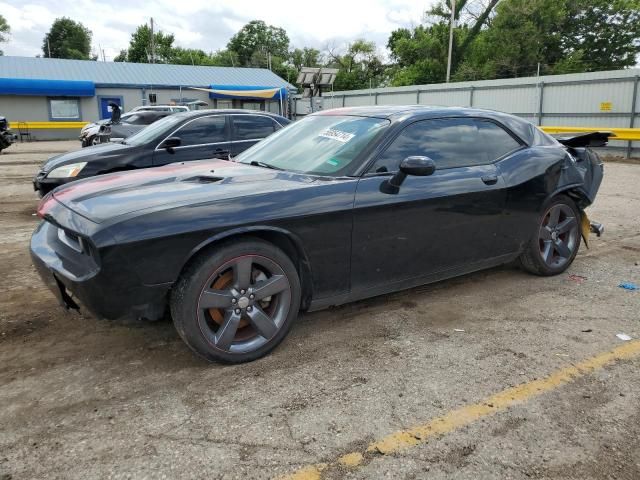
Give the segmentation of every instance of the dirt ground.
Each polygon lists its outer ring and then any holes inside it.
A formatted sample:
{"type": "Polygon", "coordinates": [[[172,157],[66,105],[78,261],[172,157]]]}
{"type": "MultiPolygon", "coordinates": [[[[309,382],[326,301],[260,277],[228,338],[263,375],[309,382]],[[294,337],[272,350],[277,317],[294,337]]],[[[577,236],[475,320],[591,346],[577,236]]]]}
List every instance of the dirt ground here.
{"type": "MultiPolygon", "coordinates": [[[[170,323],[109,322],[60,310],[33,270],[28,253],[29,236],[39,220],[34,215],[37,200],[29,182],[39,165],[52,153],[80,147],[76,141],[15,144],[0,157],[0,479],[183,478],[233,479],[271,478],[313,463],[330,461],[397,430],[419,424],[523,382],[527,382],[623,344],[617,332],[640,338],[640,292],[618,288],[620,281],[640,282],[640,164],[608,163],[605,180],[589,216],[606,224],[606,234],[581,251],[567,274],[551,278],[535,278],[513,267],[504,267],[331,310],[304,315],[281,346],[270,356],[251,364],[228,366],[204,364],[183,345],[170,323]]],[[[640,479],[640,359],[619,361],[514,407],[400,453],[374,456],[358,469],[336,468],[323,472],[325,478],[474,479],[640,479]]]]}

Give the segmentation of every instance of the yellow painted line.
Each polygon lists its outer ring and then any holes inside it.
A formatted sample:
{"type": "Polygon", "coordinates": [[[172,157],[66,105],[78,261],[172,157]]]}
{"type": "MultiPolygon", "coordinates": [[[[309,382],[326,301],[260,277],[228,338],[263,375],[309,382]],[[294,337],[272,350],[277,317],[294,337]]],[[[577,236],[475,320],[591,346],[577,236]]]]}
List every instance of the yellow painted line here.
{"type": "Polygon", "coordinates": [[[80,129],[88,123],[83,121],[36,121],[27,121],[23,122],[15,121],[11,121],[10,124],[10,128],[15,130],[19,130],[20,128],[25,126],[30,129],[80,129]]]}
{"type": "Polygon", "coordinates": [[[280,480],[318,480],[322,478],[322,472],[332,466],[339,466],[355,468],[363,463],[367,456],[393,454],[414,446],[425,443],[431,438],[445,434],[518,404],[523,403],[535,397],[555,389],[617,361],[640,357],[640,341],[631,341],[613,349],[559,370],[546,377],[506,389],[487,398],[480,402],[462,407],[451,411],[426,423],[392,433],[370,444],[364,452],[355,452],[347,453],[331,464],[324,463],[305,466],[294,473],[279,477],[280,480]]]}
{"type": "Polygon", "coordinates": [[[540,126],[539,128],[545,132],[551,134],[574,133],[605,132],[610,132],[615,136],[610,138],[610,140],[635,141],[640,141],[640,128],[624,128],[602,127],[597,128],[593,127],[556,126],[540,126]]]}
{"type": "Polygon", "coordinates": [[[359,452],[353,452],[348,454],[344,455],[338,459],[338,463],[344,466],[349,467],[355,467],[361,464],[364,460],[364,456],[359,452]]]}

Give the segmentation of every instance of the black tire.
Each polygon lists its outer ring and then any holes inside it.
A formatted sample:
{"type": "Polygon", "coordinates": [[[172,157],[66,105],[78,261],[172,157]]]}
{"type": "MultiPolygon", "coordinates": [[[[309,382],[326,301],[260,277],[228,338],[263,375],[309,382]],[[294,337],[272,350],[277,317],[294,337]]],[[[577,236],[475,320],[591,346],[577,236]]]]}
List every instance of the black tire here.
{"type": "Polygon", "coordinates": [[[190,263],[180,277],[172,291],[170,303],[172,318],[179,335],[194,352],[207,360],[228,363],[241,363],[258,359],[273,350],[285,337],[298,315],[301,295],[300,280],[294,263],[284,252],[272,244],[255,238],[245,239],[222,243],[202,253],[190,263]]]}
{"type": "Polygon", "coordinates": [[[581,238],[581,213],[572,199],[565,195],[557,195],[546,202],[537,221],[536,230],[519,259],[521,266],[530,273],[542,276],[548,276],[557,275],[563,272],[572,264],[579,250],[581,238]],[[554,219],[556,213],[558,217],[554,219]]]}

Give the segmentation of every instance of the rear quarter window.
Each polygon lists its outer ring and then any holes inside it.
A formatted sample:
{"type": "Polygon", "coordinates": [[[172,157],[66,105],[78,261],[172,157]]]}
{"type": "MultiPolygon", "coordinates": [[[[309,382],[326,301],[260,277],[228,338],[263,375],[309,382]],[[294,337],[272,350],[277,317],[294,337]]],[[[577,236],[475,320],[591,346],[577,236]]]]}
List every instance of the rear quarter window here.
{"type": "Polygon", "coordinates": [[[485,156],[485,161],[489,163],[499,159],[512,152],[520,148],[521,144],[503,128],[491,121],[477,120],[478,132],[478,140],[485,156]]]}
{"type": "Polygon", "coordinates": [[[264,138],[272,134],[276,129],[276,123],[270,118],[266,116],[254,115],[232,115],[233,127],[233,140],[251,140],[264,138]]]}

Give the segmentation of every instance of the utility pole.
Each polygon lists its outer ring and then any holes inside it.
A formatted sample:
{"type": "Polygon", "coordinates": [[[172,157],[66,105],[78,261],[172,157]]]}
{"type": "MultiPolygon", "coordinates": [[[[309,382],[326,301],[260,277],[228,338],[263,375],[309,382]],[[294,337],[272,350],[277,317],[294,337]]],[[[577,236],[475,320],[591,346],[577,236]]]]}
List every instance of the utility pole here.
{"type": "Polygon", "coordinates": [[[155,63],[155,47],[154,26],[154,22],[152,16],[150,20],[151,41],[151,63],[155,63]]]}
{"type": "Polygon", "coordinates": [[[50,43],[49,38],[47,38],[48,57],[49,58],[51,58],[51,54],[50,43]]]}
{"type": "Polygon", "coordinates": [[[446,82],[449,83],[450,79],[452,57],[453,37],[453,33],[455,21],[455,14],[456,4],[455,0],[451,0],[451,11],[450,28],[449,39],[448,58],[447,65],[446,82]]]}

